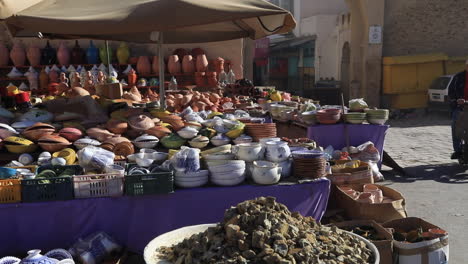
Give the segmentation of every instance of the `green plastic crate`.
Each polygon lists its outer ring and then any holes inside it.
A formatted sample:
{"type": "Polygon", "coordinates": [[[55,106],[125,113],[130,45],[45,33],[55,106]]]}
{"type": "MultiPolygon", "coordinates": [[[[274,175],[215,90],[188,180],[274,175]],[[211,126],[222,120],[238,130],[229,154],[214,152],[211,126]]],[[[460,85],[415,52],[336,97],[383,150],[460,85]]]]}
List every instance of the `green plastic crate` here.
{"type": "MultiPolygon", "coordinates": [[[[159,172],[141,175],[125,175],[125,195],[131,196],[135,196],[157,194],[166,194],[174,192],[174,176],[172,171],[162,171],[159,172]]],[[[138,165],[134,164],[127,164],[126,172],[138,165]]]]}

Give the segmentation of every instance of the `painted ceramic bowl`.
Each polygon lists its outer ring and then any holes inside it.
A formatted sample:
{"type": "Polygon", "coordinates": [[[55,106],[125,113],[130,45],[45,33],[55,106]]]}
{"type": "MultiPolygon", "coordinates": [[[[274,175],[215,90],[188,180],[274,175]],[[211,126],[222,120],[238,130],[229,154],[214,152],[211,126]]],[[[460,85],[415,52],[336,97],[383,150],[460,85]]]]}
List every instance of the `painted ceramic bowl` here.
{"type": "Polygon", "coordinates": [[[102,144],[98,141],[90,138],[82,138],[74,142],[74,146],[78,148],[80,150],[88,146],[99,146],[102,144]]]}
{"type": "Polygon", "coordinates": [[[39,146],[46,151],[52,152],[56,152],[64,149],[71,145],[71,143],[66,139],[60,136],[54,135],[46,135],[42,137],[38,140],[38,142],[39,146]]]}
{"type": "Polygon", "coordinates": [[[156,136],[150,135],[145,134],[136,138],[133,142],[133,144],[137,147],[141,149],[146,148],[151,149],[157,146],[159,140],[156,136]]]}
{"type": "Polygon", "coordinates": [[[124,134],[128,129],[128,123],[124,121],[116,119],[109,119],[109,120],[106,124],[106,128],[111,132],[117,134],[124,134]]]}
{"type": "Polygon", "coordinates": [[[96,139],[101,142],[103,142],[107,140],[107,139],[115,136],[115,134],[105,129],[99,128],[91,128],[87,130],[86,129],[86,134],[90,137],[96,139]]]}
{"type": "Polygon", "coordinates": [[[71,127],[66,127],[68,128],[64,128],[59,131],[59,135],[63,137],[72,142],[74,142],[79,139],[82,138],[83,134],[82,133],[79,129],[71,127]]]}
{"type": "Polygon", "coordinates": [[[25,153],[29,153],[33,152],[37,149],[37,145],[36,145],[31,141],[23,138],[12,136],[3,140],[3,143],[9,152],[14,153],[20,154],[25,153]]]}
{"type": "Polygon", "coordinates": [[[128,125],[132,128],[136,130],[143,131],[145,131],[155,126],[155,124],[150,117],[149,117],[145,115],[136,115],[138,116],[133,116],[129,118],[128,123],[128,125]]]}
{"type": "Polygon", "coordinates": [[[8,137],[17,135],[18,134],[14,128],[6,124],[0,123],[0,139],[4,139],[8,137]]]}

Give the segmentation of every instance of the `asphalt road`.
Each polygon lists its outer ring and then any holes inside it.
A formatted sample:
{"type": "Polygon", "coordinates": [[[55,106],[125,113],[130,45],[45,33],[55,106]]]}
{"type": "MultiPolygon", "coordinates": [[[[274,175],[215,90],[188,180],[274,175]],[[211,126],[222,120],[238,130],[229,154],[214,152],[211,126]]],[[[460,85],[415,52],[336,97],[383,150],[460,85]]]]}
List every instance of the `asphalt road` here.
{"type": "Polygon", "coordinates": [[[403,167],[408,175],[404,176],[384,166],[382,171],[386,179],[385,184],[401,192],[406,199],[407,209],[409,216],[419,217],[444,229],[449,232],[450,264],[468,264],[468,249],[467,245],[468,239],[468,172],[454,161],[449,159],[452,152],[450,122],[446,114],[432,114],[424,116],[415,116],[405,119],[390,122],[391,127],[386,137],[385,150],[399,165],[403,167]]]}

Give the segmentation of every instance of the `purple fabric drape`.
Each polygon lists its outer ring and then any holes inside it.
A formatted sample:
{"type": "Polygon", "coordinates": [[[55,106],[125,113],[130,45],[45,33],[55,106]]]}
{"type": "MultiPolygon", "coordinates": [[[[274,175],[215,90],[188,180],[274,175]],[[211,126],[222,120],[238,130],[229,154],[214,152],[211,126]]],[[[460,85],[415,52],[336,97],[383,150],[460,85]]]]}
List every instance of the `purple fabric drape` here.
{"type": "Polygon", "coordinates": [[[218,222],[222,219],[225,209],[245,200],[251,199],[261,196],[275,196],[278,202],[284,203],[292,211],[297,211],[306,216],[311,216],[318,220],[322,218],[327,206],[330,190],[330,182],[326,179],[320,179],[312,182],[292,185],[259,186],[247,185],[232,187],[214,187],[177,190],[174,194],[133,197],[126,196],[114,198],[83,199],[36,203],[0,204],[0,225],[2,229],[0,236],[0,257],[13,254],[25,255],[27,250],[39,248],[44,251],[56,248],[68,248],[81,237],[85,237],[94,232],[103,231],[115,238],[121,244],[136,252],[142,252],[147,243],[157,236],[164,233],[184,226],[218,222]]]}
{"type": "MultiPolygon", "coordinates": [[[[357,146],[369,141],[373,142],[375,146],[379,151],[382,159],[382,156],[384,146],[385,136],[389,126],[385,125],[359,125],[347,124],[349,133],[349,137],[351,146],[357,146]]],[[[317,125],[308,127],[308,138],[309,138],[315,141],[324,148],[328,147],[330,144],[335,149],[341,150],[342,148],[346,147],[345,130],[345,124],[337,124],[335,125],[317,125]]]]}

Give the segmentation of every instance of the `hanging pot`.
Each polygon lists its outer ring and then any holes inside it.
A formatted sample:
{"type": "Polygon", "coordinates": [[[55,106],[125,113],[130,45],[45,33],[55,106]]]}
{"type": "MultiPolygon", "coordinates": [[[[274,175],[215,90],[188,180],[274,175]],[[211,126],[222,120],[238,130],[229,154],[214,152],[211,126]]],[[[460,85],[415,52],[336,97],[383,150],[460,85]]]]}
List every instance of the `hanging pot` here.
{"type": "Polygon", "coordinates": [[[139,75],[149,75],[151,72],[151,65],[148,57],[146,56],[141,56],[138,58],[137,67],[137,71],[139,75]]]}
{"type": "Polygon", "coordinates": [[[74,48],[72,49],[71,56],[71,62],[74,64],[84,64],[84,60],[85,54],[84,50],[81,48],[77,40],[76,39],[74,48]]]}
{"type": "Polygon", "coordinates": [[[124,42],[122,42],[119,47],[117,51],[117,57],[119,64],[127,64],[128,60],[130,56],[130,51],[128,45],[124,42]]]}
{"type": "Polygon", "coordinates": [[[64,42],[61,42],[57,51],[57,59],[60,65],[69,65],[70,61],[70,52],[68,48],[65,44],[64,42]]]}
{"type": "Polygon", "coordinates": [[[168,67],[169,73],[171,73],[173,75],[177,74],[181,72],[181,66],[179,58],[177,55],[171,55],[170,57],[169,55],[168,67]]]}
{"type": "Polygon", "coordinates": [[[112,62],[113,58],[113,54],[112,50],[110,46],[108,46],[109,56],[110,57],[108,57],[106,45],[102,45],[99,49],[99,55],[101,62],[105,64],[109,64],[112,62]]]}
{"type": "Polygon", "coordinates": [[[15,43],[11,51],[10,52],[10,57],[15,67],[22,66],[26,65],[25,64],[26,56],[25,51],[21,44],[19,42],[15,42],[15,43]]]}
{"type": "Polygon", "coordinates": [[[197,72],[206,72],[208,68],[208,62],[207,58],[205,54],[202,54],[197,56],[196,66],[197,72]]]}
{"type": "Polygon", "coordinates": [[[191,55],[187,55],[183,57],[182,65],[182,69],[184,73],[194,73],[195,71],[195,66],[193,58],[191,55]]]}
{"type": "Polygon", "coordinates": [[[8,49],[3,42],[0,42],[0,66],[7,66],[9,61],[9,55],[10,53],[8,49]]]}
{"type": "Polygon", "coordinates": [[[27,58],[31,66],[35,67],[40,65],[41,57],[41,53],[40,49],[36,46],[30,46],[28,49],[27,54],[27,58]]]}
{"type": "Polygon", "coordinates": [[[86,52],[87,63],[90,64],[98,64],[99,62],[98,58],[99,52],[99,51],[95,45],[94,44],[92,40],[90,40],[90,43],[88,48],[86,52]]]}

